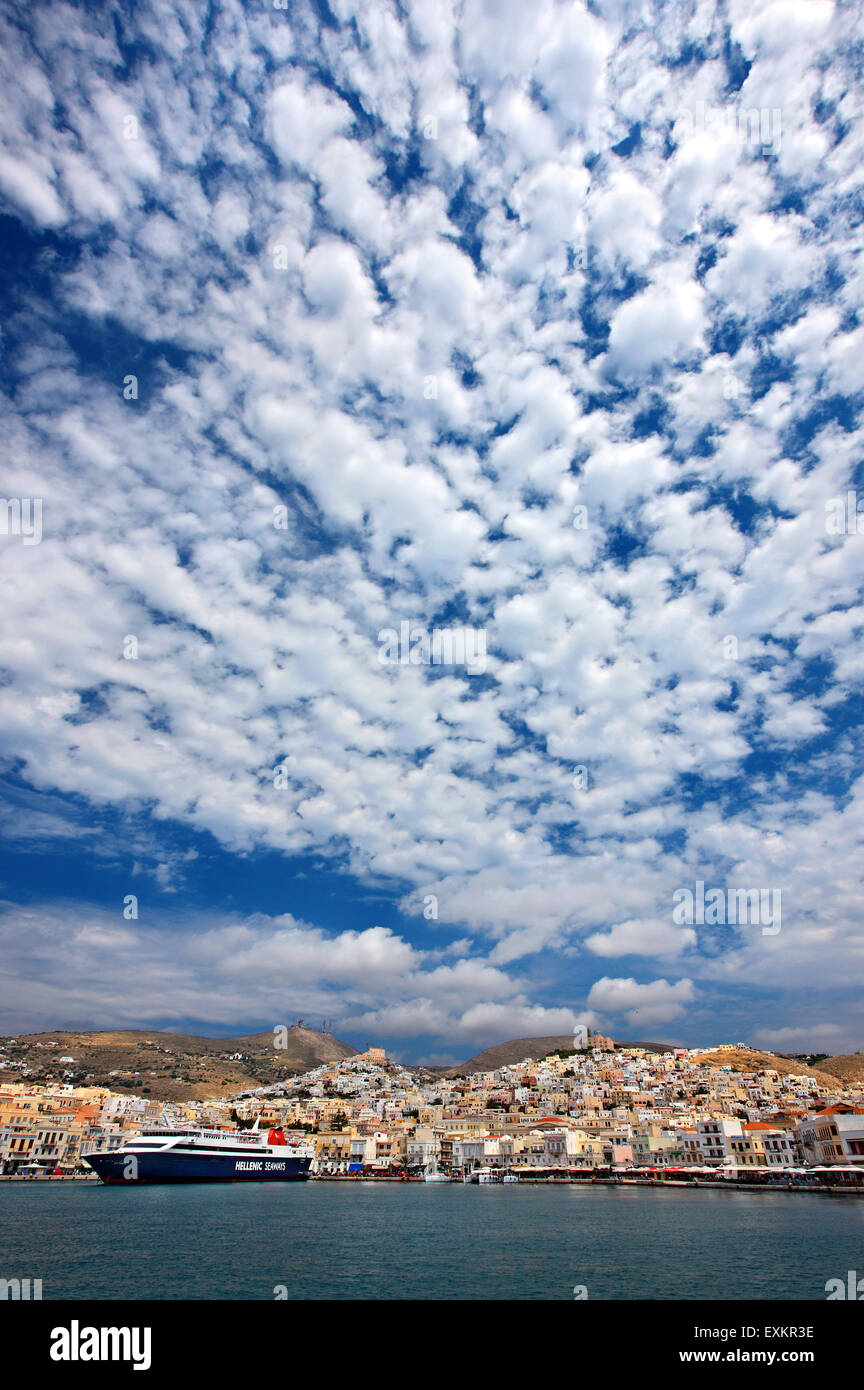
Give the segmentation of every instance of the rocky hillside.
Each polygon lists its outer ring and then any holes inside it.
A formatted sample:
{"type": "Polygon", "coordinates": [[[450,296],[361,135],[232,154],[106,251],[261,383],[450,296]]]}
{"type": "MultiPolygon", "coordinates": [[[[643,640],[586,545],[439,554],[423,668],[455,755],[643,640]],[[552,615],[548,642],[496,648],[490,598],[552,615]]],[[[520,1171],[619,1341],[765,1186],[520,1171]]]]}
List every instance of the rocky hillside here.
{"type": "Polygon", "coordinates": [[[833,1057],[828,1057],[815,1064],[821,1073],[826,1073],[838,1079],[843,1085],[854,1085],[858,1083],[864,1083],[864,1053],[859,1052],[851,1055],[840,1055],[833,1057]]]}
{"type": "Polygon", "coordinates": [[[354,1054],[357,1050],[330,1034],[295,1025],[284,1034],[285,1047],[276,1047],[273,1032],[229,1038],[214,1038],[145,1030],[91,1032],[60,1031],[0,1038],[0,1082],[66,1080],[78,1084],[103,1084],[116,1091],[147,1095],[157,1099],[204,1099],[270,1084],[323,1063],[334,1062],[354,1054]]]}

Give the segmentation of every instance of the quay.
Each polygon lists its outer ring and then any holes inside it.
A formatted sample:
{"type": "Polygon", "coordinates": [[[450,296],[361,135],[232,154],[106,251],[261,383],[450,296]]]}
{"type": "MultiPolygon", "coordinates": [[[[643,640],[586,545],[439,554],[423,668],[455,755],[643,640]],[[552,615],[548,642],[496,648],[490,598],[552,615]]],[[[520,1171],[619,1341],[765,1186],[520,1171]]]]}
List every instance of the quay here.
{"type": "MultiPolygon", "coordinates": [[[[804,1193],[864,1197],[864,1182],[840,1182],[818,1181],[806,1174],[796,1180],[775,1178],[768,1181],[753,1176],[729,1177],[682,1176],[668,1177],[628,1174],[598,1174],[584,1169],[560,1173],[546,1173],[518,1174],[518,1186],[579,1185],[625,1187],[672,1190],[696,1188],[754,1193],[804,1193]]],[[[310,1173],[308,1181],[352,1183],[419,1183],[425,1181],[422,1174],[388,1174],[380,1173],[310,1173]]],[[[0,1182],[15,1183],[99,1183],[96,1173],[70,1173],[62,1174],[0,1174],[0,1182]]],[[[445,1176],[445,1182],[463,1185],[463,1176],[445,1176]]],[[[490,1185],[504,1186],[503,1173],[490,1180],[490,1185]]]]}
{"type": "Polygon", "coordinates": [[[0,1174],[0,1182],[20,1183],[31,1182],[43,1183],[98,1182],[99,1180],[96,1174],[92,1172],[85,1173],[74,1173],[54,1174],[50,1173],[36,1174],[0,1174]]]}
{"type": "MultiPolygon", "coordinates": [[[[803,1173],[795,1178],[774,1175],[769,1179],[749,1173],[741,1176],[714,1176],[677,1174],[673,1177],[631,1173],[597,1173],[590,1170],[570,1170],[566,1172],[518,1174],[518,1185],[582,1185],[647,1188],[668,1190],[701,1188],[742,1192],[770,1192],[821,1193],[854,1197],[864,1197],[864,1173],[856,1173],[853,1180],[826,1181],[826,1174],[803,1173]]],[[[356,1173],[310,1173],[309,1181],[410,1183],[424,1182],[423,1174],[356,1173]]],[[[463,1184],[463,1174],[446,1176],[450,1183],[463,1184]]],[[[490,1183],[503,1186],[503,1172],[493,1178],[490,1183]]]]}

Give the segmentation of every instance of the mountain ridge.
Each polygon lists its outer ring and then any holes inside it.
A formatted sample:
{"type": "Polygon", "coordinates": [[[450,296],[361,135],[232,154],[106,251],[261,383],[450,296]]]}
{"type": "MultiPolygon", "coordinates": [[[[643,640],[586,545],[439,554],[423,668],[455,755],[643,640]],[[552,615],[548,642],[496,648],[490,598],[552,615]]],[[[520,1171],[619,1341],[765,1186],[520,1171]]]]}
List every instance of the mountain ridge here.
{"type": "MultiPolygon", "coordinates": [[[[147,1029],[63,1030],[0,1036],[0,1084],[23,1080],[39,1084],[49,1080],[69,1081],[76,1085],[104,1085],[115,1091],[146,1095],[155,1100],[203,1100],[254,1089],[357,1054],[359,1050],[330,1033],[304,1027],[301,1022],[285,1027],[285,1047],[275,1047],[275,1031],[220,1037],[147,1029]],[[31,1070],[26,1076],[8,1063],[24,1061],[31,1070]],[[67,1055],[74,1062],[60,1062],[67,1055]]],[[[767,1052],[749,1048],[701,1049],[697,1055],[713,1065],[729,1065],[741,1070],[769,1066],[781,1071],[809,1074],[824,1085],[864,1083],[864,1052],[845,1054],[808,1063],[802,1055],[767,1052]]],[[[556,1051],[572,1050],[573,1036],[567,1034],[513,1039],[490,1046],[463,1063],[446,1067],[415,1064],[412,1069],[448,1077],[496,1069],[529,1059],[535,1062],[556,1051]]],[[[616,1048],[639,1047],[658,1052],[673,1051],[673,1043],[615,1041],[616,1048]]]]}

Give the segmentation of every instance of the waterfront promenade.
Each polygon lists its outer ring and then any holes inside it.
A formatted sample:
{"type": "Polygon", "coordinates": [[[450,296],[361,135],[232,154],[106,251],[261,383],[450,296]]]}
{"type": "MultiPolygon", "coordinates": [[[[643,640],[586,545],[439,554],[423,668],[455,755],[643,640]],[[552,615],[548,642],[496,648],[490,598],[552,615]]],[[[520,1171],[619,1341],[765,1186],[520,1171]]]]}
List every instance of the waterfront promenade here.
{"type": "MultiPolygon", "coordinates": [[[[593,1170],[577,1170],[570,1172],[531,1173],[518,1176],[518,1186],[548,1186],[587,1185],[665,1189],[699,1188],[733,1192],[824,1194],[864,1197],[864,1173],[855,1174],[853,1179],[842,1181],[830,1173],[818,1175],[805,1171],[796,1177],[782,1179],[776,1174],[765,1176],[749,1173],[738,1176],[674,1175],[626,1173],[599,1175],[593,1170]]],[[[423,1176],[416,1174],[377,1174],[311,1173],[307,1181],[346,1184],[384,1183],[388,1186],[425,1183],[423,1176]]],[[[0,1175],[0,1182],[19,1184],[59,1185],[79,1183],[100,1184],[94,1172],[59,1175],[0,1175]]],[[[497,1175],[484,1186],[510,1186],[501,1181],[502,1175],[497,1175]]],[[[463,1175],[447,1178],[450,1184],[466,1185],[463,1175]]]]}

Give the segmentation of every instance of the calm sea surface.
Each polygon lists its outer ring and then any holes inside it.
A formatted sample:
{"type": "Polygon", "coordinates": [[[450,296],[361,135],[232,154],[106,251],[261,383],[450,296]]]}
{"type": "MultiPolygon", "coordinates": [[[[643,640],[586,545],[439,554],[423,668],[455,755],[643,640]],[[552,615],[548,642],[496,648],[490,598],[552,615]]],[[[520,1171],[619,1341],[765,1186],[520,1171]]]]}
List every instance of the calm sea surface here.
{"type": "Polygon", "coordinates": [[[274,1299],[277,1286],[285,1285],[289,1299],[573,1299],[574,1285],[585,1285],[589,1299],[825,1299],[825,1281],[854,1269],[864,1272],[864,1200],[825,1196],[567,1187],[528,1187],[310,1182],[282,1184],[126,1188],[79,1184],[0,1184],[0,1277],[42,1278],[44,1299],[274,1299]]]}

